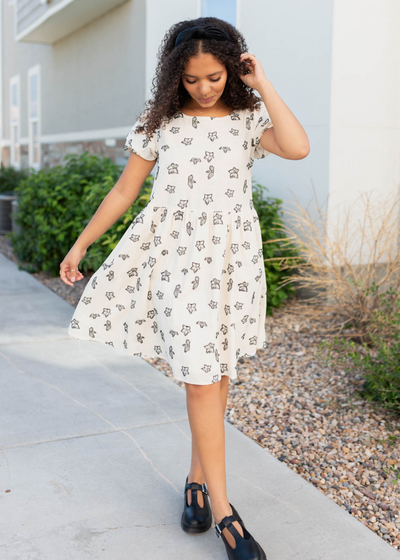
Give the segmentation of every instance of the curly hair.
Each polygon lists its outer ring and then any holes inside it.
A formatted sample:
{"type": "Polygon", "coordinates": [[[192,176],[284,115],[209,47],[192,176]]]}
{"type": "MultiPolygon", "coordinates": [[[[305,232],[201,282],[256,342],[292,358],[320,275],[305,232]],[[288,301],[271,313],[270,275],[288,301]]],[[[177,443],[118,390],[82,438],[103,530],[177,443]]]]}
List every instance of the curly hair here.
{"type": "Polygon", "coordinates": [[[255,95],[252,88],[248,86],[241,80],[240,75],[247,74],[248,70],[244,62],[240,60],[240,55],[247,51],[247,45],[243,36],[234,26],[225,21],[215,17],[202,17],[195,19],[182,21],[172,25],[163,38],[157,54],[158,61],[151,88],[152,98],[146,101],[144,110],[139,117],[141,124],[136,127],[136,133],[145,133],[149,140],[165,119],[168,123],[175,114],[181,110],[190,96],[182,82],[182,74],[190,58],[201,53],[209,53],[219,60],[227,69],[227,80],[221,98],[226,104],[234,110],[247,109],[254,110],[260,107],[260,98],[255,95]],[[175,47],[175,39],[182,30],[197,25],[211,25],[223,30],[230,36],[231,41],[218,41],[214,39],[197,38],[186,41],[175,47]]]}

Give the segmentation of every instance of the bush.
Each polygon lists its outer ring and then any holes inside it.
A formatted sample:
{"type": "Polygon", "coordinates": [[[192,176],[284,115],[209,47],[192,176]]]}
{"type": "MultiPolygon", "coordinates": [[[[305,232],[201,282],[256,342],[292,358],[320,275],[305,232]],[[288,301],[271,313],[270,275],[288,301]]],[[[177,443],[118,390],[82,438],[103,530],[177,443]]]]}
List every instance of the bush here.
{"type": "Polygon", "coordinates": [[[29,175],[30,171],[29,169],[17,169],[12,166],[5,166],[1,162],[0,171],[0,194],[3,194],[7,192],[11,192],[15,191],[21,180],[25,178],[29,175]]]}
{"type": "Polygon", "coordinates": [[[253,196],[254,206],[257,212],[259,219],[263,243],[263,252],[267,286],[267,314],[272,315],[272,309],[280,306],[295,290],[290,284],[282,284],[287,277],[287,269],[297,261],[299,254],[297,248],[290,244],[283,230],[283,221],[282,200],[276,198],[263,196],[263,192],[269,190],[258,183],[253,183],[253,196]]]}
{"type": "Polygon", "coordinates": [[[365,378],[364,386],[358,394],[367,400],[378,402],[385,408],[400,412],[400,303],[399,294],[390,288],[386,293],[378,295],[378,287],[374,285],[368,290],[379,296],[380,302],[380,308],[374,310],[370,318],[370,342],[360,344],[348,339],[336,337],[331,341],[324,341],[321,345],[321,349],[327,352],[327,359],[328,363],[342,366],[349,371],[358,370],[365,378]]]}
{"type": "MultiPolygon", "coordinates": [[[[111,159],[85,153],[80,156],[71,153],[65,157],[65,165],[42,169],[21,181],[16,190],[20,193],[17,221],[21,229],[19,234],[10,233],[13,249],[20,260],[30,263],[27,269],[31,272],[44,270],[56,277],[59,273],[59,265],[93,215],[104,198],[115,184],[123,170],[123,166],[116,165],[111,159]]],[[[101,238],[91,245],[80,266],[82,271],[96,270],[102,263],[117,244],[121,234],[139,211],[145,206],[150,197],[149,182],[148,178],[144,185],[144,190],[132,206],[101,238]]]]}

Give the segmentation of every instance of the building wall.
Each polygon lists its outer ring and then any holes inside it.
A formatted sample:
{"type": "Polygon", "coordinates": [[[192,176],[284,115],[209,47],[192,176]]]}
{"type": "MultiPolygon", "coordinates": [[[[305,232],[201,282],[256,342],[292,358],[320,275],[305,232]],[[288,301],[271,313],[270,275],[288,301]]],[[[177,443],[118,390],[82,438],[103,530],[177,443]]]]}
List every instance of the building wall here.
{"type": "MultiPolygon", "coordinates": [[[[343,0],[335,0],[334,16],[333,57],[331,95],[331,113],[329,167],[330,198],[329,205],[329,237],[334,241],[343,232],[344,207],[356,201],[361,193],[371,193],[371,202],[379,204],[389,197],[394,196],[400,184],[400,3],[396,0],[354,0],[350,3],[343,0]]],[[[356,208],[350,228],[357,232],[353,237],[356,243],[360,243],[360,231],[356,224],[359,219],[356,208]]],[[[380,224],[378,216],[372,225],[377,231],[380,224]]],[[[363,262],[369,257],[368,249],[364,247],[363,262]]],[[[372,232],[370,227],[366,232],[369,236],[372,232]]],[[[398,227],[398,218],[393,226],[398,227]]],[[[356,204],[361,211],[362,205],[356,204]]]]}
{"type": "Polygon", "coordinates": [[[199,16],[199,7],[200,5],[198,0],[175,0],[168,2],[163,2],[159,0],[145,0],[146,4],[146,71],[145,94],[146,98],[150,97],[151,82],[153,78],[157,62],[157,53],[162,40],[167,30],[174,24],[180,21],[193,19],[199,16]]]}
{"type": "MultiPolygon", "coordinates": [[[[146,2],[141,0],[132,0],[121,5],[52,45],[18,42],[14,42],[14,6],[2,0],[3,69],[3,97],[2,101],[3,115],[3,136],[6,146],[10,139],[9,87],[10,77],[20,73],[20,99],[21,145],[28,145],[27,111],[27,71],[32,66],[39,63],[41,72],[41,139],[45,166],[57,164],[66,150],[79,151],[87,147],[98,153],[113,153],[103,145],[106,138],[117,138],[117,155],[125,157],[122,148],[125,138],[137,115],[141,112],[145,98],[145,88],[146,2]],[[99,152],[99,146],[105,148],[99,152]]],[[[3,152],[3,162],[7,152],[7,147],[3,152]]],[[[23,167],[27,162],[25,156],[22,160],[23,167]]]]}
{"type": "MultiPolygon", "coordinates": [[[[14,10],[15,6],[7,0],[1,0],[1,12],[2,70],[2,135],[6,145],[10,142],[10,79],[14,76],[19,74],[20,78],[20,126],[21,154],[21,160],[23,166],[27,165],[27,112],[27,73],[29,68],[39,62],[42,64],[46,59],[48,47],[36,44],[19,44],[14,41],[14,10]]],[[[2,151],[2,161],[6,164],[9,156],[9,150],[6,146],[2,151]]]]}
{"type": "MultiPolygon", "coordinates": [[[[18,12],[18,23],[16,27],[17,32],[24,28],[33,22],[38,18],[45,13],[48,8],[47,4],[42,4],[40,0],[17,0],[16,8],[18,12]]],[[[59,0],[53,0],[53,4],[59,0]]]]}
{"type": "Polygon", "coordinates": [[[250,10],[245,2],[241,2],[240,28],[248,44],[249,52],[255,53],[262,63],[266,76],[272,83],[276,91],[291,110],[304,128],[309,138],[311,149],[310,154],[304,160],[286,160],[270,155],[267,159],[254,161],[253,174],[256,180],[269,189],[269,195],[282,199],[288,203],[293,202],[296,196],[303,205],[310,201],[315,190],[318,200],[322,202],[327,199],[329,190],[330,99],[332,59],[333,9],[333,0],[303,0],[299,2],[291,0],[282,0],[278,2],[271,0],[252,0],[250,10]]]}

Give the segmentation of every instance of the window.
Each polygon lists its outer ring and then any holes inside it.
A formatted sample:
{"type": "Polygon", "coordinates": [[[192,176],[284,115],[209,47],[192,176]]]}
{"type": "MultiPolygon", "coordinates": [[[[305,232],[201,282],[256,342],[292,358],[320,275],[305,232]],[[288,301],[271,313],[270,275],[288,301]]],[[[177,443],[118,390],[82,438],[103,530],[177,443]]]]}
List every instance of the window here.
{"type": "Polygon", "coordinates": [[[226,21],[236,27],[237,25],[237,0],[201,0],[201,17],[216,17],[226,21]]]}
{"type": "Polygon", "coordinates": [[[40,102],[40,68],[38,64],[28,70],[28,126],[29,148],[29,165],[36,169],[40,169],[40,102]]]}
{"type": "Polygon", "coordinates": [[[17,168],[20,168],[20,106],[20,84],[19,75],[10,78],[10,130],[11,134],[10,157],[11,165],[17,168]]]}

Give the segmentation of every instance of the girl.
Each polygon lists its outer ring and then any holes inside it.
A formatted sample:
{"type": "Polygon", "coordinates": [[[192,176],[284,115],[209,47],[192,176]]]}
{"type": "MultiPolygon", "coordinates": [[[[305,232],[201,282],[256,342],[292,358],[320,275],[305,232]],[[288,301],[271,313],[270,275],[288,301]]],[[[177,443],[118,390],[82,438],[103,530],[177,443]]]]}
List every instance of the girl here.
{"type": "Polygon", "coordinates": [[[125,149],[131,152],[123,173],[60,265],[60,277],[68,286],[84,277],[77,268],[88,247],[110,228],[129,208],[137,197],[142,185],[158,160],[158,166],[149,203],[135,218],[117,245],[86,286],[67,331],[74,338],[97,341],[122,349],[131,355],[163,357],[170,365],[174,376],[185,383],[187,408],[192,437],[191,467],[186,479],[181,527],[186,532],[199,533],[210,529],[214,515],[216,534],[222,536],[229,560],[266,560],[266,555],[261,546],[248,531],[238,513],[228,499],[226,489],[224,420],[229,379],[237,379],[237,358],[254,356],[257,348],[265,348],[266,285],[260,225],[252,200],[251,177],[253,161],[271,153],[286,159],[302,159],[309,153],[309,143],[304,129],[276,92],[255,55],[248,53],[245,39],[235,27],[218,18],[207,17],[176,23],[166,33],[158,54],[159,60],[152,88],[152,98],[126,138],[125,149]]]}

